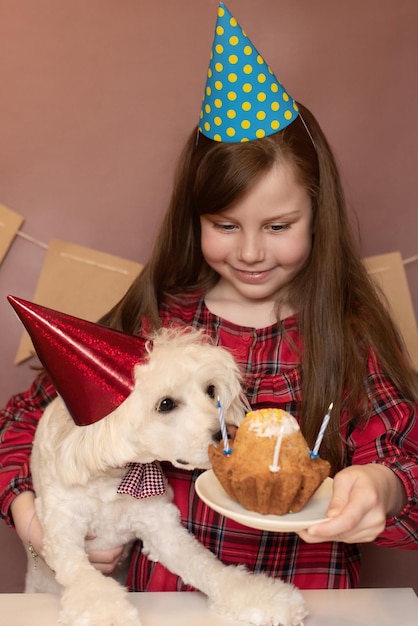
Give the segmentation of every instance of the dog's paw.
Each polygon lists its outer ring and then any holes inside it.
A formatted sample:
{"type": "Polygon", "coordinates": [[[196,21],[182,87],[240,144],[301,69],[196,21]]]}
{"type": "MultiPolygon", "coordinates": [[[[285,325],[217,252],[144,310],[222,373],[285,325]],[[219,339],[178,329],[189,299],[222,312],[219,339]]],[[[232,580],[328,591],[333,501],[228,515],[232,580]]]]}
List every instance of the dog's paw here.
{"type": "Polygon", "coordinates": [[[248,622],[257,626],[303,626],[303,620],[306,616],[307,612],[302,595],[298,589],[277,579],[273,579],[261,574],[251,574],[240,572],[245,575],[238,580],[234,586],[225,589],[222,598],[218,598],[213,603],[214,608],[219,612],[234,619],[248,622]]]}
{"type": "Polygon", "coordinates": [[[141,626],[137,611],[127,598],[127,592],[112,579],[103,577],[99,585],[92,586],[88,584],[68,588],[64,591],[61,602],[60,623],[64,626],[141,626]]]}

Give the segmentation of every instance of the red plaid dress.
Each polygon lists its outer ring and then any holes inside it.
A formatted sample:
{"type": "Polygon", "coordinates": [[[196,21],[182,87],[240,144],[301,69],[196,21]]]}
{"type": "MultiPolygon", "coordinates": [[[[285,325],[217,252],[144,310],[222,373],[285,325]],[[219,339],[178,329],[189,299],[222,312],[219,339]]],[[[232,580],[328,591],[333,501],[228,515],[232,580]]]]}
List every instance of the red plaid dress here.
{"type": "MultiPolygon", "coordinates": [[[[339,543],[306,544],[293,533],[273,533],[257,531],[240,525],[217,514],[195,495],[194,484],[199,472],[185,472],[164,463],[164,472],[174,491],[176,504],[179,508],[183,525],[226,564],[244,563],[251,571],[261,571],[294,583],[302,589],[355,587],[359,577],[360,559],[357,546],[339,543]]],[[[301,391],[299,346],[300,342],[296,317],[292,316],[269,328],[257,329],[238,326],[219,318],[208,311],[199,294],[190,296],[188,306],[167,305],[162,308],[161,315],[164,324],[189,324],[205,330],[218,343],[231,351],[243,370],[247,396],[253,408],[273,406],[287,410],[298,417],[296,409],[301,391]]],[[[378,462],[389,466],[404,484],[408,497],[408,504],[398,516],[389,520],[384,531],[377,540],[379,545],[418,549],[418,424],[416,408],[403,400],[382,372],[372,354],[369,361],[368,385],[374,412],[366,427],[356,428],[344,434],[347,440],[347,464],[378,462]]],[[[12,399],[0,417],[0,514],[10,523],[9,503],[21,491],[32,488],[28,467],[30,447],[36,425],[42,410],[55,394],[46,376],[40,376],[29,391],[12,399]]],[[[188,589],[177,576],[170,573],[160,564],[151,563],[142,553],[139,541],[133,552],[127,584],[132,591],[171,591],[188,589]]]]}

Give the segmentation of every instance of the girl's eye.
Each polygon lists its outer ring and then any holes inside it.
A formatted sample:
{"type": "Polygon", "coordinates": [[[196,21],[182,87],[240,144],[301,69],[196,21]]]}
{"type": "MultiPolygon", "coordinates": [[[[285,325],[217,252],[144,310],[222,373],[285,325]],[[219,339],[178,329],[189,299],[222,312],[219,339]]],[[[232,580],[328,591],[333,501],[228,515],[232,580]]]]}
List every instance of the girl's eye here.
{"type": "Polygon", "coordinates": [[[230,224],[214,223],[214,227],[219,230],[230,232],[234,230],[237,227],[233,224],[230,224]]]}
{"type": "Polygon", "coordinates": [[[267,228],[274,232],[280,232],[286,230],[290,228],[290,224],[272,224],[268,226],[267,227],[267,228]]]}

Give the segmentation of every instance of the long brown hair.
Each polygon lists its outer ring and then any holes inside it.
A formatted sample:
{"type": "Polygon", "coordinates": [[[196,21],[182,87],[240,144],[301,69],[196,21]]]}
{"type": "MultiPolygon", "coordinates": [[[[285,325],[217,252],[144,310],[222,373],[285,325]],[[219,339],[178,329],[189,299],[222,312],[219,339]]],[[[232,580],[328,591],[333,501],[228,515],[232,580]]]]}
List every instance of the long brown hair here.
{"type": "Polygon", "coordinates": [[[218,276],[206,263],[202,255],[200,243],[200,215],[219,213],[239,200],[276,163],[285,163],[291,166],[299,183],[306,188],[311,198],[313,211],[313,241],[311,253],[303,268],[286,288],[286,298],[297,312],[303,341],[302,369],[303,391],[300,410],[302,430],[310,446],[314,443],[320,424],[330,402],[334,403],[332,418],[324,439],[328,457],[336,470],[342,464],[341,415],[346,415],[348,420],[367,420],[368,407],[365,383],[367,360],[371,348],[375,351],[386,373],[405,398],[418,401],[416,374],[409,362],[400,336],[382,302],[382,296],[369,278],[354,242],[336,162],[321,128],[309,110],[299,104],[301,116],[283,130],[265,138],[245,143],[224,143],[212,141],[193,131],[182,153],[176,174],[171,201],[148,262],[125,296],[101,321],[111,327],[133,333],[137,332],[145,315],[154,328],[161,325],[158,311],[162,301],[196,290],[206,290],[216,283],[218,276]]]}

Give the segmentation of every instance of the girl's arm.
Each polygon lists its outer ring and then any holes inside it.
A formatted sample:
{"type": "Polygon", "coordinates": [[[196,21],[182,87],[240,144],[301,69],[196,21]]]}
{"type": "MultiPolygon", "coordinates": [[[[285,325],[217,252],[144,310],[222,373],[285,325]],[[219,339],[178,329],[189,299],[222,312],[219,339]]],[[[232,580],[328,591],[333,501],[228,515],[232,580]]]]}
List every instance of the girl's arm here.
{"type": "Polygon", "coordinates": [[[41,373],[36,378],[30,388],[25,392],[12,397],[5,408],[0,413],[0,514],[10,526],[15,523],[11,512],[11,505],[14,499],[20,494],[27,491],[33,491],[30,469],[30,456],[34,437],[37,425],[46,407],[56,395],[54,388],[46,374],[41,373]]]}
{"type": "Polygon", "coordinates": [[[400,397],[399,393],[382,372],[373,354],[369,360],[369,373],[368,384],[372,413],[367,422],[357,425],[348,438],[347,445],[351,453],[351,465],[334,476],[333,495],[328,513],[330,521],[311,528],[300,536],[308,542],[335,540],[349,543],[374,541],[382,546],[410,549],[418,549],[418,407],[400,397]]]}
{"type": "Polygon", "coordinates": [[[11,504],[11,514],[14,521],[16,531],[24,546],[29,549],[30,544],[37,555],[41,554],[43,539],[43,535],[41,526],[35,512],[35,506],[34,502],[35,498],[33,491],[25,491],[15,497],[11,504]]]}

